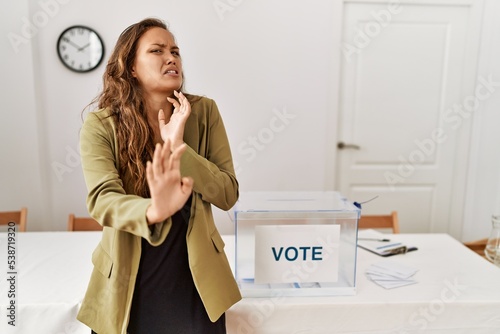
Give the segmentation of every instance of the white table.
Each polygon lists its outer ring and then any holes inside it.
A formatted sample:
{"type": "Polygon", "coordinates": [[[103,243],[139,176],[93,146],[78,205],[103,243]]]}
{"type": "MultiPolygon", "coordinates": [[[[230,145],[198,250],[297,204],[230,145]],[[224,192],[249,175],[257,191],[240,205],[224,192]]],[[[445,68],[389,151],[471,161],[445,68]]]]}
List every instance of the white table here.
{"type": "Polygon", "coordinates": [[[500,269],[479,256],[448,235],[444,234],[402,234],[390,237],[418,247],[418,251],[386,258],[358,249],[357,274],[357,292],[356,296],[304,297],[265,299],[246,299],[235,305],[228,313],[228,326],[232,333],[277,333],[298,334],[327,333],[388,333],[401,334],[410,333],[463,334],[500,333],[500,269]],[[420,270],[414,277],[419,283],[390,290],[386,290],[367,279],[364,274],[367,267],[379,261],[395,261],[420,270]]]}
{"type": "MultiPolygon", "coordinates": [[[[466,248],[462,244],[445,234],[402,234],[397,237],[419,247],[418,251],[389,258],[383,258],[362,250],[358,250],[357,294],[353,296],[246,298],[235,305],[227,313],[228,334],[267,333],[292,334],[327,333],[427,333],[466,334],[500,333],[500,268],[496,267],[466,248]],[[363,272],[371,263],[392,260],[420,269],[415,277],[420,283],[391,290],[386,290],[367,280],[363,272]]],[[[7,324],[8,289],[6,252],[7,248],[6,233],[0,234],[0,333],[45,334],[89,334],[89,329],[80,323],[75,318],[92,270],[91,254],[100,239],[100,232],[24,232],[16,235],[17,262],[16,311],[16,328],[7,324]]],[[[225,239],[227,253],[231,262],[234,257],[234,241],[228,235],[225,239]]]]}

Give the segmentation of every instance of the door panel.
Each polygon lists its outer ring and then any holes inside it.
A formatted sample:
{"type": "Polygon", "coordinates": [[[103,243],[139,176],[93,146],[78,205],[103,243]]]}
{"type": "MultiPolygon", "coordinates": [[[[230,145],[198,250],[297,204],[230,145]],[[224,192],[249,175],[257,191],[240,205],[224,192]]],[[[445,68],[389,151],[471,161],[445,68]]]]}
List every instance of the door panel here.
{"type": "Polygon", "coordinates": [[[460,197],[453,193],[465,187],[465,179],[459,177],[457,165],[465,155],[469,124],[463,122],[457,128],[451,106],[462,103],[465,96],[474,95],[473,86],[466,84],[475,81],[475,71],[470,70],[477,53],[477,45],[471,42],[471,30],[480,23],[472,4],[461,1],[457,4],[435,5],[401,3],[398,11],[391,11],[387,4],[360,1],[344,3],[343,42],[339,120],[339,141],[360,146],[359,149],[342,149],[338,151],[337,188],[350,200],[363,201],[378,195],[377,199],[363,206],[363,214],[387,213],[398,209],[402,232],[455,232],[462,222],[453,220],[451,210],[461,210],[460,197]]]}
{"type": "Polygon", "coordinates": [[[359,186],[354,185],[351,189],[351,196],[354,198],[364,198],[369,199],[377,197],[376,199],[369,203],[362,205],[363,209],[363,213],[370,212],[377,212],[376,208],[384,208],[386,214],[395,209],[399,211],[399,216],[400,224],[405,226],[403,233],[424,233],[433,230],[431,212],[430,210],[424,210],[421,208],[430,208],[435,200],[435,187],[422,185],[400,186],[392,190],[382,183],[381,185],[359,186]],[[413,224],[407,224],[408,221],[417,222],[413,224]],[[408,202],[411,197],[412,203],[408,202]],[[404,208],[403,212],[400,208],[404,208]]]}

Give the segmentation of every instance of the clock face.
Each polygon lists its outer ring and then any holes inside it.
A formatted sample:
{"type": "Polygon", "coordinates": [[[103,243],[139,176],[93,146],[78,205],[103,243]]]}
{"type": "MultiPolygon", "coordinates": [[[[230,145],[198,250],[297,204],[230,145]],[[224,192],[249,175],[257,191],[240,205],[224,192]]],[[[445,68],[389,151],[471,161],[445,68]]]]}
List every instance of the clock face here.
{"type": "Polygon", "coordinates": [[[70,69],[77,72],[88,72],[94,69],[100,64],[103,59],[104,53],[104,45],[101,38],[93,29],[83,26],[72,26],[63,31],[60,36],[57,43],[57,51],[60,59],[65,66],[70,69]]]}

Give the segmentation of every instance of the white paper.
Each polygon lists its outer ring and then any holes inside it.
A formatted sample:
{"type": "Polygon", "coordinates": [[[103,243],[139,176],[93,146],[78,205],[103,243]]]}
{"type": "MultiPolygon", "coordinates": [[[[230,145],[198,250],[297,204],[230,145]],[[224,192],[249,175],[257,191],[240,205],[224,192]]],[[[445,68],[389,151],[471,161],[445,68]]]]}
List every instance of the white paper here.
{"type": "Polygon", "coordinates": [[[367,271],[368,272],[370,271],[382,273],[389,276],[402,279],[406,279],[414,275],[418,270],[404,265],[400,263],[393,261],[382,261],[372,265],[367,271]]]}
{"type": "Polygon", "coordinates": [[[255,227],[255,284],[290,283],[336,282],[338,278],[340,225],[260,225],[255,227]]]}
{"type": "Polygon", "coordinates": [[[418,272],[418,269],[410,267],[394,261],[385,260],[371,265],[371,266],[366,269],[365,273],[368,278],[375,283],[387,289],[390,289],[417,283],[415,279],[411,278],[418,272]]]}
{"type": "Polygon", "coordinates": [[[398,254],[402,253],[406,253],[407,249],[406,245],[397,240],[397,237],[392,235],[388,236],[375,230],[371,229],[364,230],[358,230],[358,246],[364,249],[372,252],[382,256],[386,256],[398,254]]]}

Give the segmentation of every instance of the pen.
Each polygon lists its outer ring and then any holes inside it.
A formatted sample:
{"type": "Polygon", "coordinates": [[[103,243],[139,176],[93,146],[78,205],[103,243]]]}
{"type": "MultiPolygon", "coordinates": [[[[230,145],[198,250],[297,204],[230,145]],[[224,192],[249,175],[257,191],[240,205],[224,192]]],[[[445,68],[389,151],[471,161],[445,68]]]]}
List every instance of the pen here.
{"type": "Polygon", "coordinates": [[[385,239],[369,238],[358,238],[358,240],[373,241],[386,242],[390,242],[390,239],[385,239]]]}

